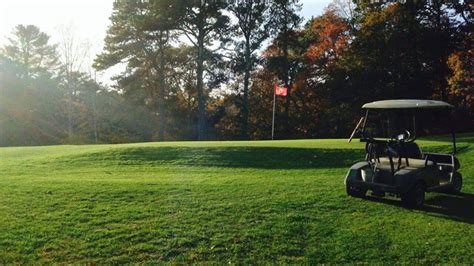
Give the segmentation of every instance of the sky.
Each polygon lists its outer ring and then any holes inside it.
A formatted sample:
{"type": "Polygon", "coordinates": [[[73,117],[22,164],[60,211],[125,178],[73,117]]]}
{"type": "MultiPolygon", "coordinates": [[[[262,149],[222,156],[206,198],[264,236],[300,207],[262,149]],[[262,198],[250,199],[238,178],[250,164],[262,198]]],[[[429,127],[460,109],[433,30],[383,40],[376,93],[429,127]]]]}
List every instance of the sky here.
{"type": "MultiPolygon", "coordinates": [[[[0,0],[0,47],[6,44],[7,39],[15,25],[22,24],[26,25],[31,24],[38,26],[40,30],[46,33],[50,36],[53,43],[59,42],[60,38],[59,30],[63,27],[68,27],[72,28],[77,39],[81,41],[90,43],[90,61],[94,58],[96,54],[102,50],[103,42],[109,22],[109,17],[112,11],[112,6],[113,0],[0,0]]],[[[332,0],[302,0],[303,7],[301,12],[305,19],[322,14],[324,9],[332,0]]],[[[99,75],[102,82],[109,83],[110,78],[116,70],[113,69],[99,75]]]]}

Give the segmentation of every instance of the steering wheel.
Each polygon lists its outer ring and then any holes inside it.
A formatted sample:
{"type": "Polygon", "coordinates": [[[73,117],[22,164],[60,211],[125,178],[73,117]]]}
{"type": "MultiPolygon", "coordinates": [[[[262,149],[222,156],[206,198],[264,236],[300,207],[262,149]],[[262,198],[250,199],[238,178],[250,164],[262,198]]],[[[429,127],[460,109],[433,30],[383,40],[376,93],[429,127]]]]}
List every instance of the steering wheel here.
{"type": "Polygon", "coordinates": [[[391,140],[391,142],[402,143],[406,143],[413,142],[414,140],[414,138],[412,138],[412,135],[410,131],[408,130],[404,130],[404,132],[400,134],[396,134],[392,135],[391,140]]]}

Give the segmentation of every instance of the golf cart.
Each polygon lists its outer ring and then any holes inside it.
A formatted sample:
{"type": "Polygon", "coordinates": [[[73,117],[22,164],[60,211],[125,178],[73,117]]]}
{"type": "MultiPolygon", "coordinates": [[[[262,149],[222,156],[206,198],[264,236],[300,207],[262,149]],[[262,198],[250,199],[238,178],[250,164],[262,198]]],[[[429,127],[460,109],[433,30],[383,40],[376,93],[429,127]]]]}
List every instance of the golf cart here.
{"type": "Polygon", "coordinates": [[[458,171],[461,165],[455,156],[456,148],[454,129],[451,130],[453,146],[453,154],[424,153],[416,143],[417,115],[421,112],[427,113],[430,118],[436,112],[444,112],[449,114],[452,106],[446,102],[429,100],[385,100],[365,104],[361,107],[366,110],[365,116],[360,119],[349,140],[350,143],[357,132],[361,134],[360,142],[365,142],[366,160],[353,165],[348,172],[345,181],[347,194],[354,197],[365,197],[367,191],[371,190],[374,196],[383,196],[387,193],[401,198],[402,204],[412,207],[420,207],[424,204],[425,192],[432,192],[459,193],[462,186],[462,176],[458,171]],[[391,138],[376,138],[367,127],[369,116],[376,120],[379,113],[384,113],[393,120],[379,119],[374,127],[385,127],[387,133],[391,133],[391,138]],[[402,116],[405,120],[405,124],[392,122],[396,120],[401,120],[402,116]],[[407,116],[411,118],[409,124],[406,121],[407,116]]]}

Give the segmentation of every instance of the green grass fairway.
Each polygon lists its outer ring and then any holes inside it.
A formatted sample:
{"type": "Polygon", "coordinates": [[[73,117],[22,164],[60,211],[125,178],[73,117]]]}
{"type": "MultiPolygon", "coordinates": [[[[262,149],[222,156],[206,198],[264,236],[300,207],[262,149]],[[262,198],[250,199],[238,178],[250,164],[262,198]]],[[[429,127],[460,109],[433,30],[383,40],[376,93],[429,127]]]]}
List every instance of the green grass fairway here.
{"type": "MultiPolygon", "coordinates": [[[[429,263],[474,263],[474,134],[460,136],[458,145],[464,183],[463,194],[456,196],[434,193],[428,194],[425,209],[411,210],[400,207],[399,199],[392,198],[363,200],[346,196],[343,179],[350,165],[364,156],[361,143],[346,144],[347,140],[311,140],[243,142],[187,142],[108,145],[63,146],[0,148],[0,263],[94,263],[167,262],[181,263],[200,262],[239,263],[259,262],[304,263],[406,262],[429,263]]],[[[420,141],[426,150],[450,151],[450,143],[441,137],[428,141],[420,141]]]]}

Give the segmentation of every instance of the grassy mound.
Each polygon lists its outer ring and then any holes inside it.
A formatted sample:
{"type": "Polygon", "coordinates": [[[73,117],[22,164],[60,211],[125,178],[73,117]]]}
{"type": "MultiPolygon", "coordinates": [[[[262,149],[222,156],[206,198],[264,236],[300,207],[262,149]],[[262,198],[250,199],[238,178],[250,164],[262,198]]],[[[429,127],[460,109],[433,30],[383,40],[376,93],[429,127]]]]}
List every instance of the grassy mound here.
{"type": "MultiPolygon", "coordinates": [[[[0,263],[67,263],[194,262],[240,263],[257,262],[310,263],[344,263],[365,262],[474,263],[474,136],[466,135],[459,138],[461,170],[465,180],[463,194],[456,196],[434,193],[428,194],[425,208],[421,210],[409,210],[401,207],[398,199],[391,198],[362,200],[346,197],[342,178],[351,164],[363,158],[363,146],[359,143],[347,144],[345,140],[317,140],[238,142],[189,142],[107,145],[0,148],[0,263]]],[[[446,151],[451,148],[445,138],[420,141],[424,150],[446,151]]]]}

